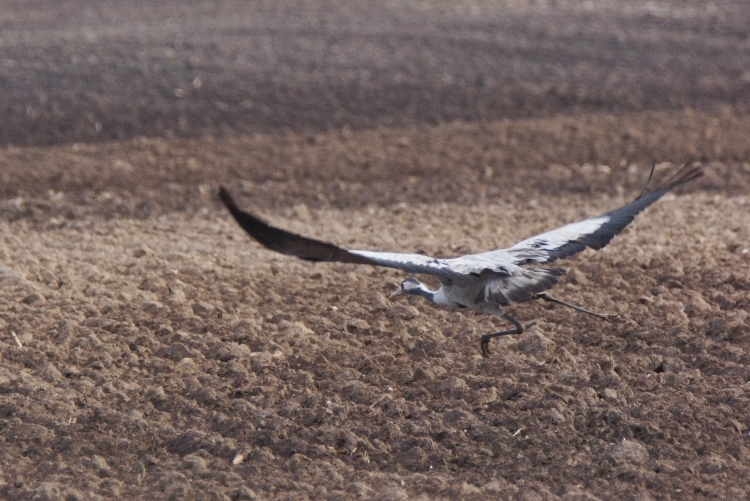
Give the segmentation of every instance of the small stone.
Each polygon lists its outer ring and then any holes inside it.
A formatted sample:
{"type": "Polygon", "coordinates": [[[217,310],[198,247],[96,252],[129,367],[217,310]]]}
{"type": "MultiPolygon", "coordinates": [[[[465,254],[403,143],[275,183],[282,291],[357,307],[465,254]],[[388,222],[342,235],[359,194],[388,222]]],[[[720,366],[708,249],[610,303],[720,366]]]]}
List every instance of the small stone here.
{"type": "Polygon", "coordinates": [[[310,336],[314,336],[315,332],[310,329],[302,322],[293,322],[286,320],[281,320],[279,323],[279,331],[288,341],[300,339],[304,340],[310,336]]]}
{"type": "Polygon", "coordinates": [[[172,289],[171,293],[167,300],[169,304],[177,305],[185,303],[187,299],[185,292],[180,289],[172,289]]]}
{"type": "Polygon", "coordinates": [[[685,308],[685,312],[689,318],[694,318],[709,314],[713,312],[713,307],[704,298],[701,293],[694,291],[686,290],[682,293],[688,296],[685,308]]]}
{"type": "Polygon", "coordinates": [[[518,348],[524,353],[532,356],[541,362],[547,362],[551,361],[556,350],[556,344],[545,336],[538,332],[530,332],[528,335],[523,337],[517,344],[518,348]]]}
{"type": "Polygon", "coordinates": [[[152,315],[159,313],[164,307],[164,306],[161,302],[152,300],[146,300],[141,303],[141,309],[146,313],[152,315]]]}
{"type": "Polygon", "coordinates": [[[414,377],[413,375],[415,381],[430,381],[434,378],[434,374],[428,369],[423,368],[419,367],[414,372],[414,377]]]}
{"type": "Polygon", "coordinates": [[[679,472],[673,461],[669,460],[662,460],[657,463],[657,467],[656,471],[660,473],[664,473],[671,474],[679,472]]]}
{"type": "Polygon", "coordinates": [[[468,389],[467,383],[461,378],[451,376],[443,381],[440,385],[439,390],[442,392],[460,392],[468,389]]]}
{"type": "Polygon", "coordinates": [[[132,302],[134,298],[139,297],[139,291],[133,287],[123,287],[117,292],[117,297],[120,301],[127,302],[132,302]]]}
{"type": "Polygon", "coordinates": [[[157,402],[163,400],[166,396],[165,392],[162,386],[157,386],[152,388],[147,391],[146,396],[150,402],[157,402]]]}
{"type": "Polygon", "coordinates": [[[159,354],[169,359],[174,361],[178,361],[183,359],[190,355],[190,349],[184,344],[180,342],[174,342],[169,347],[164,350],[159,352],[159,354]]]}
{"type": "Polygon", "coordinates": [[[678,373],[684,370],[685,366],[684,362],[678,358],[669,357],[665,357],[661,365],[664,372],[678,373]]]}
{"type": "Polygon", "coordinates": [[[105,459],[100,456],[94,455],[91,460],[92,465],[100,474],[104,473],[109,472],[110,468],[105,459]]]}
{"type": "Polygon", "coordinates": [[[208,357],[217,359],[223,362],[227,362],[231,360],[251,357],[253,354],[251,350],[247,345],[234,342],[221,343],[221,342],[213,346],[208,353],[208,357]]]}
{"type": "Polygon", "coordinates": [[[476,420],[472,414],[468,412],[461,409],[446,409],[442,414],[444,424],[456,427],[461,426],[465,426],[476,421],[476,420]]]}
{"type": "Polygon", "coordinates": [[[617,401],[617,394],[616,390],[609,388],[605,388],[602,393],[604,400],[612,401],[613,402],[617,401]]]}
{"type": "Polygon", "coordinates": [[[261,372],[265,369],[270,367],[273,363],[273,356],[270,352],[266,351],[262,351],[260,352],[255,352],[250,355],[251,365],[253,372],[257,373],[261,372]]]}
{"type": "Polygon", "coordinates": [[[193,312],[198,316],[202,318],[207,318],[213,316],[216,309],[211,305],[204,302],[195,302],[192,306],[193,312]]]}
{"type": "Polygon", "coordinates": [[[270,463],[272,461],[276,459],[275,457],[268,447],[258,448],[253,450],[251,454],[251,459],[262,462],[266,463],[270,463]]]}
{"type": "Polygon", "coordinates": [[[193,358],[185,357],[175,364],[174,371],[177,373],[188,373],[193,372],[196,368],[196,364],[193,358]]]}
{"type": "Polygon", "coordinates": [[[361,319],[350,319],[346,321],[346,331],[352,334],[366,333],[370,331],[371,327],[365,320],[361,319]]]}
{"type": "Polygon", "coordinates": [[[555,424],[559,424],[564,423],[566,419],[565,418],[557,409],[553,408],[549,410],[549,417],[551,421],[555,424]]]}
{"type": "Polygon", "coordinates": [[[477,406],[487,405],[488,404],[497,401],[498,397],[497,390],[494,386],[489,388],[481,388],[475,392],[474,404],[477,406]]]}
{"type": "Polygon", "coordinates": [[[619,410],[615,409],[611,409],[605,413],[605,419],[606,423],[610,426],[615,426],[622,421],[622,414],[619,410]]]}
{"type": "Polygon", "coordinates": [[[206,469],[207,465],[206,460],[195,454],[189,454],[184,456],[182,460],[182,465],[187,469],[191,469],[197,471],[202,471],[206,469]]]}
{"type": "Polygon", "coordinates": [[[52,273],[46,270],[42,271],[42,278],[44,282],[49,288],[54,289],[60,289],[61,281],[52,273]]]}
{"type": "Polygon", "coordinates": [[[191,397],[199,404],[204,405],[216,405],[220,403],[222,399],[220,394],[215,389],[207,387],[202,387],[197,389],[191,393],[191,397]]]}
{"type": "Polygon", "coordinates": [[[645,446],[636,441],[632,441],[624,439],[615,445],[611,453],[612,458],[619,464],[625,463],[642,464],[646,462],[649,458],[649,454],[645,446]]]}
{"type": "Polygon", "coordinates": [[[727,469],[727,462],[723,459],[717,455],[713,455],[706,458],[702,461],[701,469],[703,473],[710,474],[715,474],[723,472],[727,469]]]}
{"type": "Polygon", "coordinates": [[[62,380],[63,376],[57,368],[53,364],[49,363],[38,370],[37,375],[47,382],[52,383],[62,380]]]}

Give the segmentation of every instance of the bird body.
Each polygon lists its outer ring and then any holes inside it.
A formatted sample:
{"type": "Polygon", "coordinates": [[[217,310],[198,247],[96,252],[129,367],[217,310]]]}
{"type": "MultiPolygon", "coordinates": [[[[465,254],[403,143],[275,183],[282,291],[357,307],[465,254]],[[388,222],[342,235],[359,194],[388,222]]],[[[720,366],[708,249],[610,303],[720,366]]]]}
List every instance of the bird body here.
{"type": "Polygon", "coordinates": [[[702,167],[686,165],[666,176],[652,188],[648,188],[654,171],[653,167],[644,191],[632,202],[602,215],[566,225],[556,229],[524,240],[508,248],[450,258],[436,258],[419,254],[413,254],[343,249],[332,244],[297,235],[269,225],[258,218],[238,208],[227,191],[222,186],[219,196],[242,228],[261,244],[273,250],[311,261],[332,261],[390,267],[411,273],[431,275],[439,279],[440,287],[432,291],[415,278],[407,278],[391,298],[403,295],[418,295],[437,305],[478,310],[502,317],[514,325],[515,329],[482,335],[482,354],[487,356],[489,340],[498,336],[523,333],[522,325],[502,310],[502,306],[532,299],[540,299],[556,303],[604,319],[611,319],[611,315],[598,314],[554,298],[544,293],[558,283],[565,270],[561,268],[548,268],[539,265],[566,258],[584,250],[588,247],[597,250],[605,246],[633,220],[635,216],[670,190],[702,175],[702,167]]]}
{"type": "Polygon", "coordinates": [[[464,280],[452,281],[447,280],[441,281],[440,287],[434,291],[429,289],[415,278],[410,278],[411,282],[404,287],[404,284],[391,295],[391,299],[396,297],[401,294],[409,294],[418,295],[437,305],[441,306],[459,308],[474,308],[482,304],[481,301],[470,302],[466,299],[473,297],[477,298],[481,295],[482,283],[478,281],[468,281],[464,280]]]}

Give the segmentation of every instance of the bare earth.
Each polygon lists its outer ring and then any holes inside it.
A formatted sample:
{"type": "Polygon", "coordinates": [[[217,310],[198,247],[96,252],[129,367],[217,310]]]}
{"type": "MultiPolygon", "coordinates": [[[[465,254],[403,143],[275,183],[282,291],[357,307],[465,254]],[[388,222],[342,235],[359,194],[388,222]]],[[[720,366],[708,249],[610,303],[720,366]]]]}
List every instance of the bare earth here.
{"type": "Polygon", "coordinates": [[[750,493],[750,4],[744,1],[501,1],[327,2],[319,0],[238,2],[30,2],[0,1],[0,389],[0,496],[4,499],[513,499],[746,499],[750,493]],[[548,304],[524,303],[508,310],[527,325],[527,334],[493,341],[491,358],[480,357],[479,335],[504,327],[498,318],[433,308],[416,297],[391,304],[386,298],[405,275],[373,267],[306,263],[264,250],[241,232],[215,198],[219,184],[227,185],[241,205],[288,229],[350,247],[450,256],[506,246],[530,235],[615,208],[639,194],[652,162],[701,161],[707,175],[650,208],[606,249],[564,261],[570,271],[552,294],[597,311],[619,313],[624,321],[608,323],[548,304]]]}

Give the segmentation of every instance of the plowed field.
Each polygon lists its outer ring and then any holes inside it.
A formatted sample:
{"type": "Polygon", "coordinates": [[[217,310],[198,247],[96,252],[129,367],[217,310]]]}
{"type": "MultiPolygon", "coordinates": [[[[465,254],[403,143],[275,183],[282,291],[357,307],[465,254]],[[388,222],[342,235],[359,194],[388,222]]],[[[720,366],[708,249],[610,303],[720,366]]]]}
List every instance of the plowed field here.
{"type": "Polygon", "coordinates": [[[744,2],[323,2],[76,2],[3,2],[0,11],[0,364],[0,498],[45,500],[104,499],[746,499],[750,491],[750,7],[744,2]],[[225,184],[242,206],[287,229],[347,247],[452,256],[507,246],[536,233],[613,209],[639,195],[652,163],[703,162],[707,175],[657,202],[601,252],[589,251],[561,263],[569,270],[552,294],[593,310],[621,314],[622,322],[605,322],[553,305],[530,302],[507,309],[527,326],[526,334],[493,340],[491,357],[480,357],[479,336],[505,326],[498,318],[432,307],[419,298],[386,299],[405,276],[397,271],[339,264],[311,264],[268,251],[249,239],[229,217],[215,194],[225,184]]]}

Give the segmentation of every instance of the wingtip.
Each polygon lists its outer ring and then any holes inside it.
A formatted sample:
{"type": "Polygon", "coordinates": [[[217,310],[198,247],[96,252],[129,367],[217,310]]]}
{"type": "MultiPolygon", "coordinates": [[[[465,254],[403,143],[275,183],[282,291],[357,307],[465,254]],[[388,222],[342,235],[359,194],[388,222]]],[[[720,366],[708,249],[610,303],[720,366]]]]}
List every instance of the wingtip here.
{"type": "Polygon", "coordinates": [[[700,177],[704,174],[704,166],[698,162],[688,161],[679,169],[678,169],[670,179],[665,180],[665,183],[670,189],[694,180],[700,177]]]}
{"type": "Polygon", "coordinates": [[[698,162],[688,161],[679,168],[667,173],[660,178],[653,186],[649,186],[653,176],[655,164],[652,165],[651,172],[645,187],[641,194],[635,199],[638,200],[644,196],[659,192],[663,193],[671,190],[681,185],[694,180],[700,177],[704,174],[704,168],[702,164],[698,162]]]}

